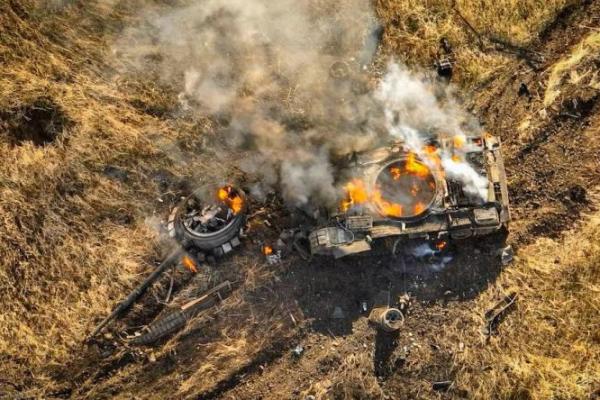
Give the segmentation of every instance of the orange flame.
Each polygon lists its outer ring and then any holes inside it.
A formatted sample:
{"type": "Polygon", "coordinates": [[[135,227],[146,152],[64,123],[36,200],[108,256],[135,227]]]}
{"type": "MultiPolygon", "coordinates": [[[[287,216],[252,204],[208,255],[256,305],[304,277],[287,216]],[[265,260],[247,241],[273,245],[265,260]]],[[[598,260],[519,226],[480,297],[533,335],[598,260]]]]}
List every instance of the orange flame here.
{"type": "Polygon", "coordinates": [[[444,176],[444,172],[442,166],[442,162],[439,154],[438,153],[438,148],[433,145],[428,145],[423,148],[424,157],[425,156],[429,163],[429,165],[434,167],[438,174],[442,177],[444,176]]]}
{"type": "Polygon", "coordinates": [[[464,145],[466,141],[466,139],[465,135],[459,134],[461,135],[457,135],[453,136],[453,143],[455,148],[462,148],[464,145]]]}
{"type": "Polygon", "coordinates": [[[435,154],[437,151],[437,147],[433,145],[425,145],[423,149],[424,153],[429,154],[435,154]]]}
{"type": "Polygon", "coordinates": [[[416,197],[418,194],[420,190],[420,188],[415,184],[413,184],[410,190],[413,197],[416,197]]]}
{"type": "Polygon", "coordinates": [[[401,169],[398,167],[391,167],[390,170],[390,174],[391,174],[393,179],[395,180],[399,180],[402,175],[401,169]]]}
{"type": "Polygon", "coordinates": [[[262,249],[263,254],[267,256],[272,254],[273,252],[273,251],[272,247],[268,246],[269,245],[264,245],[262,249]]]}
{"type": "Polygon", "coordinates": [[[447,246],[448,242],[444,240],[438,241],[435,245],[438,251],[440,251],[444,249],[447,246]]]}
{"type": "Polygon", "coordinates": [[[342,201],[340,209],[344,212],[348,210],[353,206],[361,204],[368,202],[369,196],[363,181],[359,179],[354,179],[344,186],[346,194],[346,199],[342,201]]]}
{"type": "Polygon", "coordinates": [[[225,203],[233,212],[235,215],[242,211],[243,207],[243,199],[235,189],[232,186],[228,185],[223,187],[219,188],[217,195],[218,199],[225,203]]]}
{"type": "Polygon", "coordinates": [[[421,202],[418,202],[414,207],[414,214],[417,215],[421,214],[426,209],[425,205],[421,202]]]}
{"type": "Polygon", "coordinates": [[[409,153],[405,164],[406,172],[417,176],[422,178],[426,177],[430,174],[430,170],[424,165],[420,162],[417,161],[415,153],[409,153]]]}
{"type": "Polygon", "coordinates": [[[393,217],[400,218],[403,214],[403,210],[402,205],[396,203],[392,203],[384,199],[380,190],[376,189],[373,193],[372,198],[373,203],[379,208],[382,213],[388,216],[393,217]]]}
{"type": "Polygon", "coordinates": [[[195,263],[190,257],[186,255],[182,258],[182,262],[183,266],[192,272],[197,273],[198,271],[197,267],[195,263]]]}

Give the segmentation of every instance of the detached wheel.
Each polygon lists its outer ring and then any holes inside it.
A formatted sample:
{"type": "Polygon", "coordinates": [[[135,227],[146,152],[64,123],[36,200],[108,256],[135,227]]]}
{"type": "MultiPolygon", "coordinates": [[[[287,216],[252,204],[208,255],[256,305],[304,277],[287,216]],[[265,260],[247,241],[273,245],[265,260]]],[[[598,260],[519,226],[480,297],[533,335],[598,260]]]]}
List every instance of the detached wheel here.
{"type": "Polygon", "coordinates": [[[169,229],[182,246],[187,248],[194,247],[200,250],[210,251],[229,242],[238,235],[246,220],[246,198],[243,190],[230,186],[226,186],[219,189],[215,193],[211,193],[204,188],[197,190],[191,195],[186,198],[173,211],[169,219],[169,229]]]}

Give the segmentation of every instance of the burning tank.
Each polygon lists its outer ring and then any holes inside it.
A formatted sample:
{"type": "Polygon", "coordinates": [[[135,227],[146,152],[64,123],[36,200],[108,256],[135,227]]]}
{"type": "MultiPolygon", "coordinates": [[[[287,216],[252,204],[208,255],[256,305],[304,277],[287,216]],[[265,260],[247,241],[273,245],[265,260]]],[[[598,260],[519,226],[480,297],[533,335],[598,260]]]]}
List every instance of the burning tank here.
{"type": "Polygon", "coordinates": [[[488,134],[481,136],[459,136],[440,138],[432,138],[417,149],[402,142],[397,142],[387,147],[364,153],[354,155],[344,169],[352,176],[344,187],[344,198],[337,208],[328,212],[331,217],[327,223],[309,233],[309,240],[312,254],[329,255],[337,258],[371,250],[374,244],[385,238],[404,240],[426,240],[433,248],[442,249],[451,240],[457,240],[486,235],[507,230],[510,217],[507,186],[500,140],[488,134]]]}

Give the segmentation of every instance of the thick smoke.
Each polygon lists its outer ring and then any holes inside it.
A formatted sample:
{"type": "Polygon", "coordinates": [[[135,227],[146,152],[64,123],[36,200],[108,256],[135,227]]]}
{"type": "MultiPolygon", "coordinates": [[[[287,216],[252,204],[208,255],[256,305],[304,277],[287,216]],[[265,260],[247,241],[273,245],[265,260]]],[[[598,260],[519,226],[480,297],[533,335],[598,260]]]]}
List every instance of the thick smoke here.
{"type": "Polygon", "coordinates": [[[147,15],[145,26],[130,29],[116,47],[123,59],[136,69],[158,68],[162,80],[181,89],[180,102],[190,111],[216,116],[222,122],[221,137],[225,145],[247,150],[241,167],[259,183],[256,187],[257,193],[266,186],[278,185],[286,199],[293,205],[304,205],[310,202],[332,204],[338,198],[330,160],[349,152],[362,150],[381,142],[377,137],[385,135],[373,125],[371,115],[377,107],[370,94],[368,78],[361,73],[362,67],[370,63],[376,49],[378,28],[368,3],[361,0],[347,0],[325,4],[321,1],[270,0],[206,0],[160,15],[147,15]]]}
{"type": "MultiPolygon", "coordinates": [[[[393,63],[382,80],[376,84],[368,73],[381,33],[368,1],[359,0],[326,1],[322,0],[196,0],[183,7],[162,12],[147,12],[142,25],[130,28],[115,47],[127,72],[155,72],[167,84],[180,90],[179,100],[185,112],[213,116],[219,123],[219,145],[238,150],[243,154],[237,164],[254,183],[253,194],[258,195],[269,189],[278,189],[291,206],[332,205],[339,200],[341,182],[336,182],[336,160],[353,152],[375,148],[395,138],[405,139],[411,148],[420,153],[427,136],[442,130],[447,135],[462,135],[467,120],[448,94],[441,93],[445,100],[440,102],[437,86],[393,63]]],[[[465,184],[469,193],[480,193],[482,184],[474,170],[466,163],[447,162],[448,174],[465,184]]]]}

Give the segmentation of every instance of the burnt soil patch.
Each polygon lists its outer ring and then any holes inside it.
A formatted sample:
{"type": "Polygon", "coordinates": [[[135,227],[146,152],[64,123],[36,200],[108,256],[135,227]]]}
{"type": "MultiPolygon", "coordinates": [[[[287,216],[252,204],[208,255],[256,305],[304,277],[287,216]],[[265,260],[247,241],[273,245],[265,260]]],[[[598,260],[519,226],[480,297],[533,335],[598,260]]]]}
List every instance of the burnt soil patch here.
{"type": "Polygon", "coordinates": [[[51,99],[46,97],[36,99],[32,103],[4,111],[0,111],[0,131],[12,146],[20,146],[27,142],[32,142],[35,146],[42,147],[53,144],[73,123],[68,117],[62,108],[51,99]]]}

